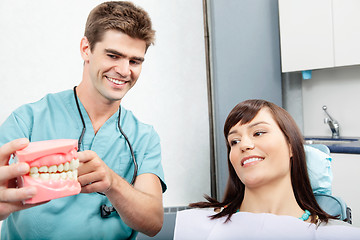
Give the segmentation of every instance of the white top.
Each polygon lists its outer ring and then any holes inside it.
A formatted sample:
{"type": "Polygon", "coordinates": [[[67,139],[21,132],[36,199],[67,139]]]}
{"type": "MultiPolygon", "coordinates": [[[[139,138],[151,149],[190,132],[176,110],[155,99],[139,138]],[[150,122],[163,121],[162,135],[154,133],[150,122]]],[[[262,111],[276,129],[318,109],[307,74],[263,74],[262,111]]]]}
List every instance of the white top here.
{"type": "Polygon", "coordinates": [[[322,224],[318,227],[315,225],[290,216],[281,216],[265,213],[255,213],[241,212],[235,213],[227,223],[225,223],[226,217],[212,220],[208,217],[214,214],[213,209],[190,209],[177,212],[176,222],[174,234],[174,240],[193,239],[205,239],[209,240],[226,239],[312,239],[327,239],[331,240],[338,239],[360,239],[360,229],[339,221],[330,221],[329,224],[322,224]]]}

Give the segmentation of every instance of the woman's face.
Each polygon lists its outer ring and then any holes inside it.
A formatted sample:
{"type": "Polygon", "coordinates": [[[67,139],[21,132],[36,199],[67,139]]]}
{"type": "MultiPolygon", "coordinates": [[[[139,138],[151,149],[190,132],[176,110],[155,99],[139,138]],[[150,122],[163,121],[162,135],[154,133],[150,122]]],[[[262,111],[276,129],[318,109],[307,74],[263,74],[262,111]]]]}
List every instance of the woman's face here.
{"type": "Polygon", "coordinates": [[[286,140],[284,135],[278,125],[275,121],[269,109],[265,107],[266,108],[261,109],[252,121],[243,125],[237,124],[230,129],[227,140],[231,148],[229,156],[231,162],[238,176],[247,188],[254,188],[290,179],[290,158],[292,155],[288,142],[286,140]]]}

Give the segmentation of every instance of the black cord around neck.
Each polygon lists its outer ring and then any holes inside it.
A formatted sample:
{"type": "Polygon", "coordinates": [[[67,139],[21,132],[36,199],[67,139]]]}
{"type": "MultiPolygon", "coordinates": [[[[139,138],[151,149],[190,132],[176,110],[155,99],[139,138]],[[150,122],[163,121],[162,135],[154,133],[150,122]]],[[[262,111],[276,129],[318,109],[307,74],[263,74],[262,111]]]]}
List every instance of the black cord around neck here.
{"type": "Polygon", "coordinates": [[[132,155],[132,159],[134,164],[134,172],[133,177],[131,181],[131,185],[133,185],[135,181],[137,174],[138,166],[136,161],[135,158],[134,152],[129,140],[127,136],[123,131],[121,127],[120,121],[121,111],[121,105],[119,108],[118,122],[118,126],[119,130],[124,137],[130,149],[131,155],[132,155]]]}
{"type": "Polygon", "coordinates": [[[74,92],[74,96],[78,111],[81,118],[81,119],[83,126],[82,132],[79,138],[78,143],[78,151],[80,151],[80,149],[82,142],[86,129],[86,127],[84,119],[82,114],[81,111],[77,95],[76,88],[78,86],[74,86],[73,90],[74,92]]]}

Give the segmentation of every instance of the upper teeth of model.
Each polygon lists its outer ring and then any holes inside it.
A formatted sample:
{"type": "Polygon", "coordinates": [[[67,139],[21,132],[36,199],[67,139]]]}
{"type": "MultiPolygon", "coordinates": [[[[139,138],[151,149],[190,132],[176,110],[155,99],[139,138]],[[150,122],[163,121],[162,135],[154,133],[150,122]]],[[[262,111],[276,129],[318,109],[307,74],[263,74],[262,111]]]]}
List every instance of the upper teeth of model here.
{"type": "Polygon", "coordinates": [[[67,162],[63,164],[58,165],[46,166],[42,166],[38,168],[36,167],[32,167],[31,166],[29,175],[35,178],[39,178],[43,180],[61,180],[59,179],[67,180],[65,179],[72,180],[76,180],[77,178],[77,169],[79,166],[79,160],[77,159],[73,159],[69,162],[67,162]]]}
{"type": "Polygon", "coordinates": [[[256,161],[260,161],[264,159],[262,158],[251,158],[246,160],[243,162],[243,166],[244,165],[248,163],[250,163],[256,161]]]}
{"type": "Polygon", "coordinates": [[[106,78],[108,79],[112,82],[116,84],[122,84],[126,82],[124,81],[122,81],[108,77],[106,78]]]}

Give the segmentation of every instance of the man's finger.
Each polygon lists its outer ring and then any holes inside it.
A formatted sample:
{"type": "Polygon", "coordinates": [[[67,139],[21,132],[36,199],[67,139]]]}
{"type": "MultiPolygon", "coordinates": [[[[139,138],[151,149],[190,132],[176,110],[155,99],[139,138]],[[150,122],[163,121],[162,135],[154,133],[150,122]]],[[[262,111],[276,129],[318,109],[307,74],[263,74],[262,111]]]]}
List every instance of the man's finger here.
{"type": "Polygon", "coordinates": [[[10,202],[6,203],[7,214],[6,212],[3,212],[1,218],[0,216],[0,220],[4,220],[7,216],[13,212],[17,211],[22,210],[36,206],[41,205],[45,203],[49,202],[49,201],[33,204],[24,204],[20,201],[16,202],[10,202]]]}
{"type": "Polygon", "coordinates": [[[35,194],[36,196],[36,187],[26,187],[22,188],[12,188],[0,190],[0,201],[3,202],[17,202],[32,198],[35,194]]]}
{"type": "Polygon", "coordinates": [[[78,153],[78,158],[80,162],[86,162],[91,160],[96,157],[97,157],[97,154],[93,151],[89,150],[85,150],[87,151],[79,152],[78,153]]]}
{"type": "Polygon", "coordinates": [[[12,165],[5,166],[1,166],[0,169],[0,183],[3,184],[3,182],[13,179],[20,176],[24,175],[29,172],[30,168],[28,164],[23,162],[22,163],[10,164],[12,165]]]}
{"type": "Polygon", "coordinates": [[[25,138],[20,138],[22,139],[17,139],[7,143],[0,147],[0,166],[2,166],[7,165],[11,155],[12,154],[16,151],[24,148],[29,144],[29,140],[25,138]]]}

